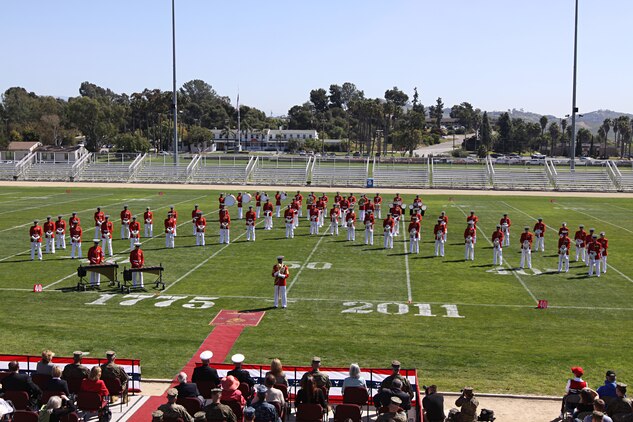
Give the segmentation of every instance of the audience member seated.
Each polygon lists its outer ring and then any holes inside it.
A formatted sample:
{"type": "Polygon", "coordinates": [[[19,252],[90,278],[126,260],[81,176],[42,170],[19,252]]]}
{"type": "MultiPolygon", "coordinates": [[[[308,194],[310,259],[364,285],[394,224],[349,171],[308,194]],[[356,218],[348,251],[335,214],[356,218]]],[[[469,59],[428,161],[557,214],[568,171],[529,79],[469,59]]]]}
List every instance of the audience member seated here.
{"type": "MultiPolygon", "coordinates": [[[[265,401],[269,403],[278,402],[282,408],[285,404],[284,397],[282,391],[274,387],[276,379],[273,375],[269,373],[265,378],[264,383],[266,390],[265,401]]],[[[253,399],[252,404],[256,403],[259,399],[259,395],[256,395],[253,399]]]]}
{"type": "Polygon", "coordinates": [[[177,377],[179,384],[175,388],[177,389],[179,397],[194,397],[198,399],[203,406],[205,401],[200,393],[195,383],[187,383],[187,374],[184,372],[180,372],[177,377]]]}
{"type": "Polygon", "coordinates": [[[255,410],[254,408],[249,406],[244,409],[244,422],[254,422],[255,420],[255,410]]]}
{"type": "Polygon", "coordinates": [[[631,401],[626,395],[627,385],[619,382],[616,385],[616,399],[609,404],[607,408],[607,414],[616,422],[633,420],[633,409],[631,401]]]}
{"type": "Polygon", "coordinates": [[[220,379],[218,375],[217,370],[209,366],[209,361],[213,356],[213,352],[206,350],[208,351],[203,351],[200,355],[202,365],[195,368],[194,369],[191,381],[194,383],[201,382],[212,382],[216,386],[220,386],[220,379]]]}
{"type": "Polygon", "coordinates": [[[194,420],[194,422],[207,422],[207,420],[205,412],[201,411],[197,411],[193,416],[194,420]]]}
{"type": "Polygon", "coordinates": [[[593,390],[589,388],[583,388],[580,392],[580,402],[576,406],[573,416],[575,419],[579,414],[587,412],[592,412],[594,409],[594,401],[598,394],[593,390]]]}
{"type": "Polygon", "coordinates": [[[51,373],[53,366],[52,360],[55,355],[52,351],[48,350],[43,350],[41,355],[42,359],[37,363],[36,370],[36,374],[51,375],[51,373]]]}
{"type": "Polygon", "coordinates": [[[163,412],[163,418],[171,418],[175,419],[180,418],[185,422],[193,422],[193,418],[187,411],[184,406],[175,403],[178,396],[178,392],[175,388],[171,388],[167,390],[167,403],[160,405],[157,409],[163,412]]]}
{"type": "Polygon", "coordinates": [[[391,364],[392,368],[392,374],[385,378],[382,382],[380,388],[383,389],[392,389],[391,385],[394,379],[399,379],[403,385],[401,389],[412,397],[412,392],[411,388],[410,383],[407,378],[401,375],[400,372],[401,363],[397,360],[393,360],[391,364]]]}
{"type": "Polygon", "coordinates": [[[582,379],[583,374],[584,376],[584,371],[582,367],[572,367],[570,371],[574,374],[574,378],[568,379],[565,389],[565,394],[563,397],[561,409],[561,413],[560,417],[562,418],[565,411],[573,412],[575,407],[575,403],[567,403],[567,397],[570,395],[580,394],[580,391],[584,388],[588,387],[587,383],[582,379]],[[567,409],[564,408],[567,404],[567,409]]]}
{"type": "Polygon", "coordinates": [[[211,391],[211,396],[210,400],[211,402],[204,407],[204,413],[205,411],[207,421],[220,421],[224,420],[227,422],[238,422],[235,414],[230,407],[221,403],[220,399],[222,391],[220,388],[213,388],[211,391]]]}
{"type": "Polygon", "coordinates": [[[473,388],[469,387],[464,387],[460,396],[455,402],[455,406],[459,407],[461,409],[457,414],[457,420],[461,422],[475,422],[478,420],[477,413],[477,409],[479,404],[478,400],[474,396],[473,388]]]}
{"type": "Polygon", "coordinates": [[[341,389],[341,393],[344,393],[346,387],[362,387],[366,389],[366,382],[364,378],[360,376],[361,374],[361,369],[357,363],[351,363],[349,370],[349,376],[344,379],[343,384],[341,389]]]}
{"type": "Polygon", "coordinates": [[[306,372],[302,377],[302,381],[308,376],[312,376],[314,381],[319,388],[325,387],[328,392],[331,387],[331,382],[328,375],[320,371],[321,358],[317,356],[313,356],[311,364],[312,368],[309,372],[306,372]]]}
{"type": "Polygon", "coordinates": [[[263,385],[258,385],[256,388],[256,394],[257,402],[253,401],[252,406],[255,410],[255,422],[277,422],[279,418],[275,407],[266,401],[266,396],[268,389],[263,385]]]}
{"type": "Polygon", "coordinates": [[[432,385],[425,388],[425,395],[422,401],[424,412],[424,422],[442,422],[445,420],[446,416],[444,412],[444,398],[442,394],[438,393],[436,385],[432,385]]]}
{"type": "Polygon", "coordinates": [[[50,397],[46,405],[43,406],[40,410],[39,421],[58,422],[62,421],[62,417],[76,411],[76,407],[66,395],[54,396],[50,397]]]}
{"type": "Polygon", "coordinates": [[[616,392],[616,373],[611,370],[607,370],[604,385],[600,386],[597,391],[598,395],[602,398],[607,397],[611,397],[613,398],[617,397],[616,392]]]}
{"type": "Polygon", "coordinates": [[[116,355],[115,351],[107,351],[106,353],[107,363],[101,365],[102,377],[108,379],[118,379],[120,382],[124,392],[126,392],[128,387],[128,383],[129,377],[125,370],[115,363],[116,355]]]}
{"type": "MultiPolygon", "coordinates": [[[[603,422],[613,422],[613,420],[607,415],[606,414],[606,406],[604,400],[603,400],[599,398],[595,398],[593,406],[593,411],[595,411],[603,413],[604,415],[602,419],[603,422]]],[[[592,416],[591,414],[586,416],[582,422],[592,422],[592,416]]]]}
{"type": "Polygon", "coordinates": [[[8,365],[9,375],[3,378],[2,383],[2,388],[1,392],[14,391],[26,391],[29,395],[31,404],[31,408],[34,408],[42,393],[41,389],[32,381],[31,377],[25,374],[19,374],[19,363],[16,361],[10,361],[8,365]]]}
{"type": "Polygon", "coordinates": [[[240,383],[244,383],[248,384],[251,389],[253,388],[255,383],[248,371],[242,369],[242,364],[245,359],[245,356],[241,354],[236,354],[231,357],[231,359],[235,366],[233,370],[230,371],[226,374],[236,378],[240,383]]]}
{"type": "Polygon", "coordinates": [[[388,411],[379,415],[376,422],[407,422],[407,415],[403,409],[399,406],[403,403],[399,397],[393,396],[390,400],[388,404],[388,411]]]}
{"type": "Polygon", "coordinates": [[[597,411],[593,411],[591,416],[591,422],[603,422],[605,421],[605,417],[606,415],[602,412],[597,411]]]}
{"type": "Polygon", "coordinates": [[[70,395],[67,382],[61,379],[62,371],[60,367],[54,364],[51,374],[52,377],[47,384],[44,389],[45,391],[58,392],[63,392],[66,397],[70,395]]]}
{"type": "Polygon", "coordinates": [[[373,399],[374,403],[377,408],[388,406],[391,401],[391,397],[396,397],[400,398],[401,402],[400,407],[407,411],[411,408],[411,399],[409,395],[402,390],[402,381],[398,378],[394,378],[390,384],[392,388],[382,388],[379,393],[374,396],[373,399]]]}
{"type": "Polygon", "coordinates": [[[103,380],[101,380],[101,376],[102,372],[101,367],[97,366],[93,366],[90,371],[89,377],[82,380],[81,387],[81,392],[94,392],[98,393],[102,400],[105,401],[106,396],[109,396],[109,392],[103,380]]]}
{"type": "Polygon", "coordinates": [[[159,410],[156,410],[152,412],[152,422],[162,422],[163,420],[163,412],[159,410]]]}
{"type": "Polygon", "coordinates": [[[277,357],[271,361],[270,371],[266,373],[266,376],[271,373],[275,378],[275,384],[282,384],[288,387],[289,385],[286,374],[284,373],[281,361],[277,357]]]}
{"type": "Polygon", "coordinates": [[[309,374],[303,377],[301,381],[301,387],[297,394],[295,398],[295,406],[302,404],[319,404],[324,410],[324,412],[327,411],[327,404],[324,393],[317,385],[313,376],[309,374]]]}
{"type": "Polygon", "coordinates": [[[83,352],[79,351],[75,351],[73,354],[73,363],[67,364],[64,368],[62,374],[62,379],[67,380],[70,378],[77,378],[81,379],[89,377],[90,370],[85,366],[82,363],[83,352]]]}
{"type": "Polygon", "coordinates": [[[222,391],[220,399],[229,401],[230,400],[239,402],[241,406],[245,406],[246,401],[239,389],[240,382],[235,376],[229,375],[222,379],[221,382],[222,391]]]}

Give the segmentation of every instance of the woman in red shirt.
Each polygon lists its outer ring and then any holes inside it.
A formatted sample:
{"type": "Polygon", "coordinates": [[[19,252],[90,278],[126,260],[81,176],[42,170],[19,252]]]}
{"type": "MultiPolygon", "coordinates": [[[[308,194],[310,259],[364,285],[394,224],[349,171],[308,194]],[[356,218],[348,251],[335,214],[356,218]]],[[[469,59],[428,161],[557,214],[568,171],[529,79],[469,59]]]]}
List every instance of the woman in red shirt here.
{"type": "Polygon", "coordinates": [[[81,385],[80,392],[95,392],[99,394],[102,400],[107,396],[109,396],[109,392],[103,380],[101,380],[101,375],[102,371],[99,366],[94,366],[90,371],[88,378],[83,379],[81,385]]]}

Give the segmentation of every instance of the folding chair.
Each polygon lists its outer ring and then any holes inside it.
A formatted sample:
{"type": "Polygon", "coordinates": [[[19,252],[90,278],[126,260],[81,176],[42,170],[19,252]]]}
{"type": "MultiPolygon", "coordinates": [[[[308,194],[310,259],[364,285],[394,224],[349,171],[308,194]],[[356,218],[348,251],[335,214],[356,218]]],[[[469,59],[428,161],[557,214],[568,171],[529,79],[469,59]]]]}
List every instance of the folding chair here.
{"type": "Polygon", "coordinates": [[[319,422],[323,421],[324,416],[323,408],[318,404],[301,404],[297,406],[296,421],[299,422],[319,422]]]}
{"type": "Polygon", "coordinates": [[[287,420],[289,416],[291,413],[291,403],[289,399],[289,397],[288,386],[284,384],[279,384],[279,383],[274,385],[274,388],[276,388],[281,391],[284,398],[285,404],[285,409],[282,409],[283,411],[284,418],[281,420],[287,420]]]}
{"type": "Polygon", "coordinates": [[[192,417],[198,412],[202,410],[203,408],[198,398],[192,397],[182,397],[178,396],[176,403],[183,406],[192,417]]]}
{"type": "Polygon", "coordinates": [[[350,404],[355,404],[361,406],[368,404],[369,395],[367,389],[363,387],[346,387],[343,396],[343,403],[350,404]]]}
{"type": "Polygon", "coordinates": [[[356,404],[347,404],[343,403],[336,406],[334,416],[334,422],[343,422],[350,419],[354,422],[361,422],[361,407],[356,404]]]}
{"type": "Polygon", "coordinates": [[[196,384],[201,395],[206,399],[210,399],[211,397],[211,389],[218,387],[219,386],[215,383],[211,381],[197,381],[196,384]]]}
{"type": "Polygon", "coordinates": [[[77,396],[77,401],[76,405],[78,409],[86,413],[96,413],[100,415],[101,411],[108,405],[97,392],[80,392],[77,396]]]}
{"type": "Polygon", "coordinates": [[[71,377],[66,379],[68,385],[69,391],[71,395],[75,395],[79,393],[81,390],[81,384],[84,378],[75,377],[71,377]]]}
{"type": "Polygon", "coordinates": [[[79,422],[79,418],[76,412],[73,412],[63,416],[60,418],[60,422],[79,422]]]}
{"type": "Polygon", "coordinates": [[[122,387],[120,380],[117,378],[102,378],[110,394],[110,402],[112,402],[112,396],[120,396],[120,407],[122,412],[122,406],[124,402],[128,403],[128,399],[127,388],[122,387]]]}
{"type": "Polygon", "coordinates": [[[237,421],[240,422],[243,420],[243,409],[239,401],[233,400],[222,400],[221,398],[220,402],[225,405],[229,406],[236,416],[237,421]]]}
{"type": "Polygon", "coordinates": [[[30,399],[29,394],[25,391],[5,391],[3,398],[7,401],[11,401],[13,403],[15,410],[28,410],[30,406],[30,399]]]}
{"type": "Polygon", "coordinates": [[[282,420],[286,419],[285,418],[284,410],[280,402],[275,401],[273,402],[267,402],[270,404],[274,406],[276,410],[278,417],[282,420]]]}
{"type": "Polygon", "coordinates": [[[51,379],[52,378],[50,375],[38,374],[33,374],[31,377],[33,382],[42,390],[44,390],[51,379]]]}
{"type": "Polygon", "coordinates": [[[38,413],[33,411],[20,410],[16,410],[13,415],[13,417],[12,421],[15,422],[38,422],[38,413]]]}
{"type": "Polygon", "coordinates": [[[54,391],[46,390],[42,392],[41,402],[42,404],[46,404],[51,397],[54,396],[58,396],[62,397],[60,396],[66,393],[59,391],[54,391]]]}

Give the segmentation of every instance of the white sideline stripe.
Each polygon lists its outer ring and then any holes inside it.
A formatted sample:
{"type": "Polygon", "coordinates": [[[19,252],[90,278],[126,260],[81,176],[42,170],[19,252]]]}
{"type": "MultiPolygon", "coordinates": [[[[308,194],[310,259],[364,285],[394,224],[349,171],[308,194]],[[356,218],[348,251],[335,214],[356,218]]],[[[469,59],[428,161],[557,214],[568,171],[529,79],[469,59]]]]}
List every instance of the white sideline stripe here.
{"type": "Polygon", "coordinates": [[[20,252],[19,252],[15,254],[8,256],[4,258],[0,259],[0,262],[7,260],[16,256],[24,254],[30,252],[30,248],[24,251],[20,252]]]}
{"type": "Polygon", "coordinates": [[[43,287],[43,290],[45,290],[59,283],[76,275],[78,273],[74,272],[69,275],[62,278],[58,280],[43,287]]]}
{"type": "MultiPolygon", "coordinates": [[[[131,418],[152,396],[142,396],[130,407],[125,409],[116,422],[125,422],[131,419],[131,418]]],[[[116,403],[111,409],[114,410],[117,408],[116,403]]],[[[116,412],[113,412],[113,416],[115,416],[114,413],[116,412]]]]}
{"type": "MultiPolygon", "coordinates": [[[[204,265],[209,261],[216,256],[225,249],[231,245],[237,240],[246,235],[246,231],[235,238],[231,243],[227,244],[218,250],[210,256],[198,264],[193,268],[177,279],[172,283],[165,288],[162,292],[165,292],[185,278],[198,269],[204,265]]],[[[254,226],[258,225],[265,220],[261,220],[254,226]]]]}
{"type": "MultiPolygon", "coordinates": [[[[534,301],[538,304],[538,300],[536,297],[528,287],[521,277],[514,271],[512,271],[514,267],[509,264],[508,260],[504,256],[504,266],[509,269],[512,274],[520,283],[534,301]]],[[[493,245],[492,241],[488,238],[483,230],[480,225],[477,230],[481,232],[483,236],[490,245],[490,246],[494,246],[493,245]]],[[[464,212],[460,206],[455,207],[465,216],[467,216],[466,212],[464,212]]]]}
{"type": "MultiPolygon", "coordinates": [[[[574,207],[570,207],[570,211],[572,211],[600,221],[627,232],[633,234],[633,231],[630,230],[624,227],[612,223],[608,220],[604,219],[601,219],[592,215],[578,210],[572,208],[574,207]]],[[[560,204],[567,207],[567,205],[563,205],[562,203],[558,203],[560,204]]]]}
{"type": "Polygon", "coordinates": [[[297,280],[298,280],[300,275],[305,267],[309,263],[312,256],[317,249],[319,245],[323,239],[326,235],[323,234],[315,245],[314,247],[308,256],[305,260],[304,263],[299,270],[288,287],[287,290],[288,294],[292,288],[297,280]]]}
{"type": "MultiPolygon", "coordinates": [[[[0,204],[4,204],[19,201],[30,201],[34,198],[30,197],[23,197],[15,196],[13,197],[7,198],[9,200],[0,200],[0,204]]],[[[46,199],[49,199],[53,197],[63,195],[67,195],[67,193],[62,193],[54,194],[50,195],[46,195],[46,199]]],[[[0,194],[1,195],[8,195],[12,194],[16,195],[18,193],[14,192],[12,193],[8,193],[0,194]]],[[[1,198],[1,199],[5,199],[6,198],[1,198]]]]}
{"type": "Polygon", "coordinates": [[[405,260],[406,278],[407,292],[408,302],[412,302],[412,294],[410,278],[410,273],[408,256],[407,243],[407,239],[408,237],[405,233],[405,223],[406,222],[402,221],[402,231],[404,239],[404,246],[405,260]]]}
{"type": "MultiPolygon", "coordinates": [[[[633,279],[623,273],[612,265],[608,263],[608,267],[613,270],[624,278],[628,281],[632,283],[633,283],[633,279]]],[[[534,217],[533,217],[519,209],[516,208],[510,205],[505,202],[501,201],[502,203],[511,208],[523,214],[532,219],[534,219],[534,217]]],[[[555,232],[557,232],[557,230],[551,226],[550,227],[547,223],[546,226],[555,232]]],[[[594,218],[596,217],[591,217],[594,218]]]]}
{"type": "MultiPolygon", "coordinates": [[[[59,202],[55,202],[54,205],[66,204],[74,202],[83,201],[95,198],[107,196],[111,196],[115,195],[111,193],[107,194],[98,195],[86,198],[79,198],[67,201],[59,202]]],[[[23,208],[8,211],[0,212],[0,215],[2,215],[29,210],[38,209],[46,207],[52,205],[48,203],[40,206],[23,208]]]]}

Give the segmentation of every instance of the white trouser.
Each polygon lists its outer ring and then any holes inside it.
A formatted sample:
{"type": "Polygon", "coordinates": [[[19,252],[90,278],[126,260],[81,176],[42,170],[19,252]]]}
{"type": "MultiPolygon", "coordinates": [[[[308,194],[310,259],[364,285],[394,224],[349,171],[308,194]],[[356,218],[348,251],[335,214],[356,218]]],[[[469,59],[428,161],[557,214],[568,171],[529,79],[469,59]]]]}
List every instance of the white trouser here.
{"type": "Polygon", "coordinates": [[[503,265],[503,252],[501,247],[494,247],[493,250],[493,265],[503,265]]]}
{"type": "Polygon", "coordinates": [[[369,228],[366,228],[365,231],[365,244],[373,245],[374,237],[374,230],[369,228]]]}
{"type": "Polygon", "coordinates": [[[580,259],[584,262],[586,261],[585,248],[583,247],[576,246],[576,261],[577,263],[580,259]]]}
{"type": "Polygon", "coordinates": [[[444,242],[445,241],[436,239],[435,244],[435,256],[444,256],[444,242]]]}
{"type": "Polygon", "coordinates": [[[280,218],[280,213],[281,207],[280,205],[276,205],[276,217],[279,218],[280,218]]]}
{"type": "Polygon", "coordinates": [[[400,219],[401,218],[397,217],[393,219],[395,220],[395,225],[394,227],[395,231],[394,236],[399,236],[400,224],[400,219]]]}
{"type": "Polygon", "coordinates": [[[504,238],[502,246],[510,246],[510,235],[509,230],[507,230],[503,232],[504,234],[504,238]]]}
{"type": "Polygon", "coordinates": [[[114,255],[113,250],[112,243],[112,239],[110,238],[102,238],[103,248],[104,256],[107,252],[111,258],[114,255]]]}
{"type": "Polygon", "coordinates": [[[474,254],[475,252],[473,243],[465,243],[465,260],[474,260],[474,254]]]}
{"type": "Polygon", "coordinates": [[[205,238],[205,232],[196,232],[196,246],[204,246],[206,245],[205,238]]]}
{"type": "Polygon", "coordinates": [[[281,297],[282,306],[284,309],[287,305],[286,288],[286,286],[281,286],[275,285],[274,300],[274,306],[278,308],[279,297],[281,297]]]}
{"type": "Polygon", "coordinates": [[[261,206],[256,206],[256,217],[259,218],[260,218],[261,206]]]}
{"type": "Polygon", "coordinates": [[[355,239],[355,228],[353,225],[347,227],[347,240],[350,241],[354,241],[355,239]]]}
{"type": "Polygon", "coordinates": [[[343,224],[346,220],[346,216],[348,212],[347,210],[341,210],[341,216],[340,220],[343,224]]]}
{"type": "Polygon", "coordinates": [[[313,235],[317,235],[318,233],[318,221],[311,221],[310,224],[310,234],[313,235]]]}
{"type": "Polygon", "coordinates": [[[255,226],[253,225],[246,227],[246,235],[247,241],[251,241],[249,240],[255,241],[256,239],[255,226]]]}
{"type": "Polygon", "coordinates": [[[130,237],[129,224],[122,224],[121,227],[121,239],[126,239],[130,237]]]}
{"type": "Polygon", "coordinates": [[[531,249],[527,248],[522,248],[521,253],[520,268],[524,268],[526,266],[531,269],[532,268],[531,259],[531,249]]]}
{"type": "Polygon", "coordinates": [[[136,247],[134,245],[135,243],[140,241],[140,238],[134,237],[130,237],[129,242],[130,240],[130,250],[132,250],[136,247]]]}
{"type": "Polygon", "coordinates": [[[173,235],[175,237],[177,237],[177,226],[178,228],[177,220],[174,220],[173,235]]]}
{"type": "Polygon", "coordinates": [[[337,237],[339,233],[339,229],[338,222],[334,221],[331,221],[330,228],[330,234],[333,235],[337,235],[337,237]]]}
{"type": "Polygon", "coordinates": [[[476,243],[476,235],[472,237],[472,242],[474,246],[476,243]]]}
{"type": "Polygon", "coordinates": [[[238,207],[238,219],[242,219],[243,217],[243,207],[238,207]]]}
{"type": "Polygon", "coordinates": [[[384,248],[387,249],[392,249],[393,247],[393,234],[391,230],[387,231],[385,231],[384,236],[384,248]]]}
{"type": "Polygon", "coordinates": [[[297,213],[296,212],[293,218],[293,224],[295,228],[299,227],[299,214],[297,213]]]}
{"type": "MultiPolygon", "coordinates": [[[[285,234],[286,238],[294,238],[294,225],[291,223],[287,223],[285,224],[286,228],[285,234]]],[[[312,231],[312,228],[311,229],[312,231]]]]}
{"type": "Polygon", "coordinates": [[[447,229],[443,234],[443,239],[445,243],[447,240],[447,229]]]}
{"type": "Polygon", "coordinates": [[[220,244],[226,243],[227,244],[231,243],[230,242],[230,229],[226,228],[221,228],[219,232],[220,236],[220,244]]]}
{"type": "Polygon", "coordinates": [[[59,249],[66,249],[66,241],[65,234],[63,234],[57,233],[56,236],[55,241],[56,239],[56,248],[59,249]]]}
{"type": "Polygon", "coordinates": [[[71,258],[82,258],[82,249],[81,242],[77,242],[71,241],[71,258]]]}
{"type": "Polygon", "coordinates": [[[55,254],[55,238],[50,237],[46,237],[45,240],[46,243],[45,248],[45,252],[55,254]]]}
{"type": "Polygon", "coordinates": [[[603,255],[601,259],[601,271],[602,273],[606,273],[607,271],[607,256],[603,255]]]}
{"type": "Polygon", "coordinates": [[[165,234],[166,248],[173,248],[175,247],[175,243],[174,234],[172,233],[167,233],[165,234]]]}
{"type": "Polygon", "coordinates": [[[376,207],[377,218],[380,219],[382,218],[381,209],[381,207],[376,207]]]}
{"type": "Polygon", "coordinates": [[[96,272],[92,271],[94,272],[90,272],[90,284],[93,286],[99,286],[100,284],[100,274],[96,272]]]}
{"type": "Polygon", "coordinates": [[[324,211],[320,211],[318,217],[318,228],[323,227],[324,223],[324,216],[325,212],[324,211]]]}
{"type": "Polygon", "coordinates": [[[302,212],[302,208],[301,205],[298,209],[298,217],[302,217],[303,216],[302,212]]]}
{"type": "Polygon", "coordinates": [[[150,224],[146,223],[144,226],[145,232],[145,237],[153,237],[153,224],[149,223],[150,224]]]}
{"type": "Polygon", "coordinates": [[[567,254],[559,254],[558,267],[558,272],[562,272],[564,266],[564,271],[567,272],[569,271],[569,255],[567,254]]]}
{"type": "Polygon", "coordinates": [[[96,225],[95,228],[95,234],[93,238],[94,239],[101,238],[101,227],[100,225],[96,225]]]}
{"type": "Polygon", "coordinates": [[[419,238],[416,236],[410,238],[409,253],[413,253],[418,254],[419,252],[419,238]]]}
{"type": "Polygon", "coordinates": [[[535,250],[537,251],[541,250],[540,251],[544,252],[544,238],[543,236],[539,237],[537,236],[535,239],[535,250]]]}
{"type": "Polygon", "coordinates": [[[132,272],[132,285],[135,287],[144,287],[143,278],[143,273],[141,272],[132,272]]]}
{"type": "Polygon", "coordinates": [[[272,230],[273,226],[273,223],[272,216],[265,216],[264,218],[265,230],[272,230]]]}
{"type": "Polygon", "coordinates": [[[31,260],[34,260],[35,254],[36,250],[37,251],[38,259],[41,260],[42,260],[42,253],[41,246],[41,242],[33,242],[32,240],[31,245],[31,260]]]}
{"type": "Polygon", "coordinates": [[[195,236],[196,236],[197,232],[197,225],[194,221],[192,224],[192,235],[195,236]]]}
{"type": "Polygon", "coordinates": [[[588,260],[589,270],[588,275],[591,276],[594,274],[594,269],[595,271],[597,276],[600,277],[600,260],[595,259],[595,258],[590,256],[588,260]]]}
{"type": "Polygon", "coordinates": [[[359,213],[359,217],[360,221],[364,221],[365,217],[365,210],[360,210],[359,213]]]}

